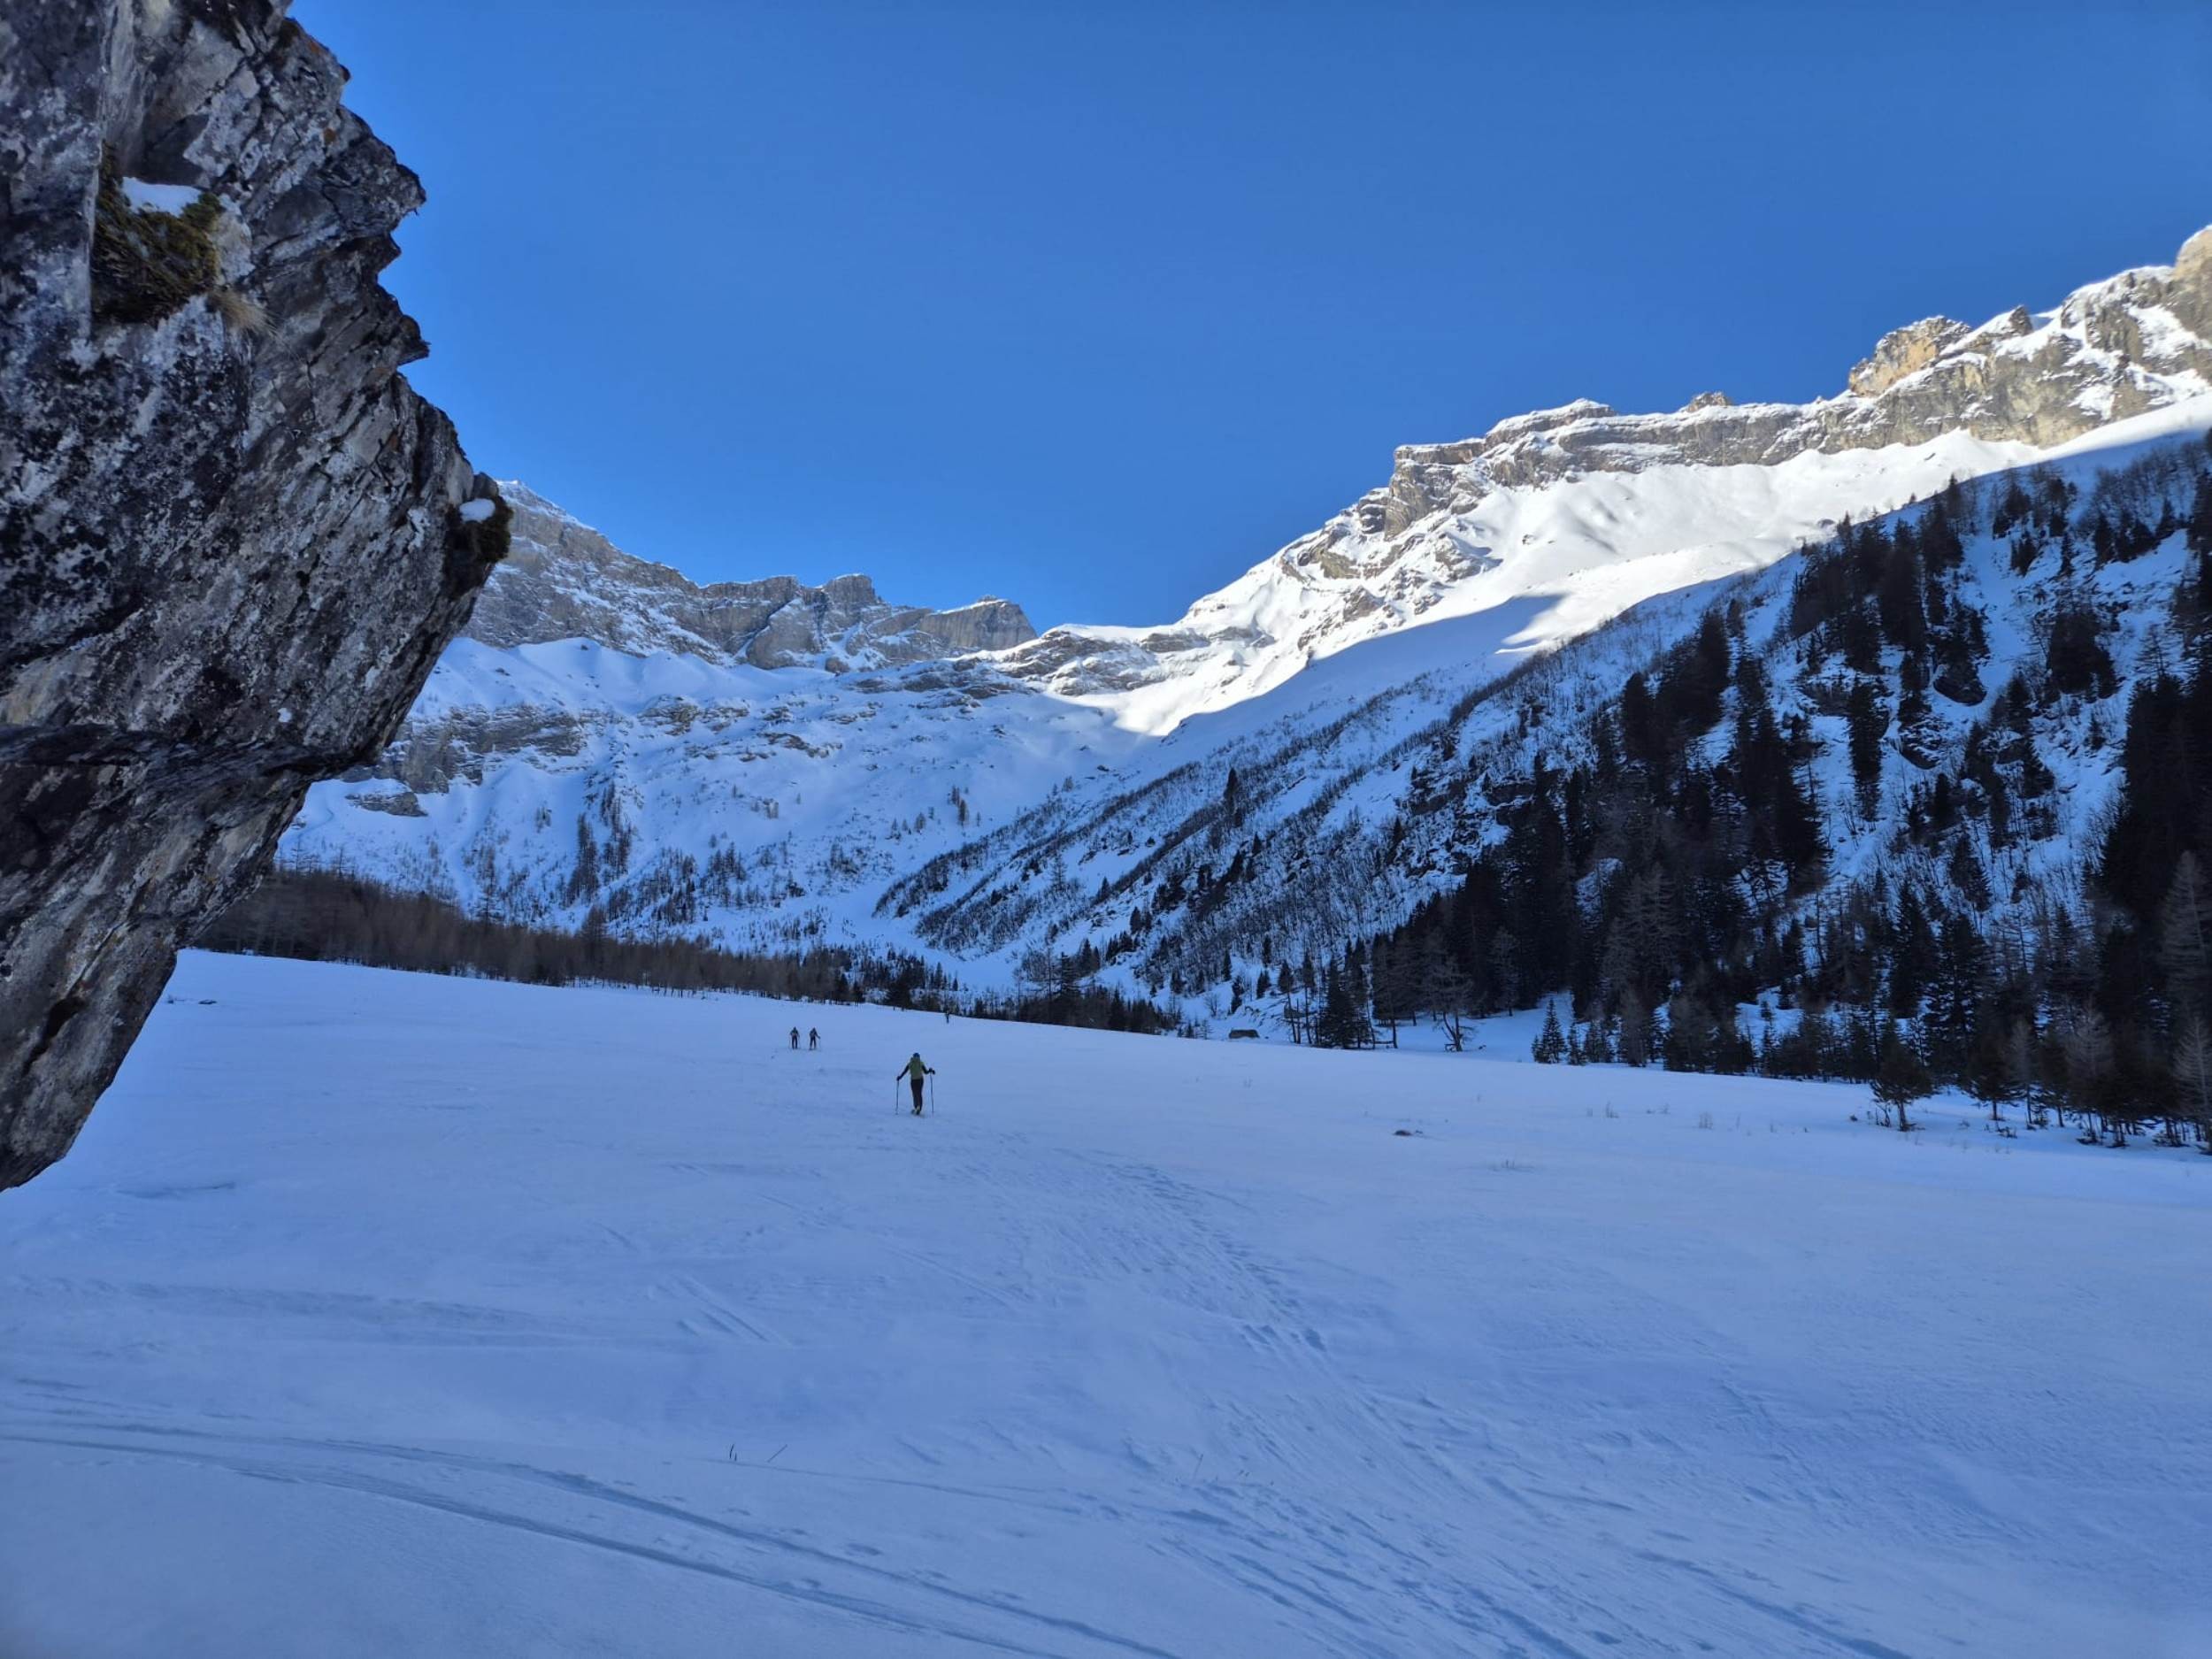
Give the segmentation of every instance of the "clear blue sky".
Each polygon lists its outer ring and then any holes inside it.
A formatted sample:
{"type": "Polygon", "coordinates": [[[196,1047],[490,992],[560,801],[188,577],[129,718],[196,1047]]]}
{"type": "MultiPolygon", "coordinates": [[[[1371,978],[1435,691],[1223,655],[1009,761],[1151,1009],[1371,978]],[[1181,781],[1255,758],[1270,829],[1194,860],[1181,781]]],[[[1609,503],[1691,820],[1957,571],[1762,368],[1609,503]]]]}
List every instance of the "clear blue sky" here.
{"type": "Polygon", "coordinates": [[[631,549],[704,579],[868,571],[891,597],[945,605],[993,591],[1023,602],[1037,621],[1160,622],[1385,479],[1394,444],[1466,436],[1509,414],[1588,395],[1625,409],[1672,408],[1702,389],[1793,401],[1832,391],[1884,329],[1937,311],[1978,320],[2135,264],[2162,262],[2212,213],[2212,3],[1520,5],[1102,4],[583,4],[577,0],[301,0],[295,14],[355,72],[348,98],[423,176],[431,196],[386,280],[422,322],[434,354],[410,373],[456,417],[478,465],[526,480],[631,549]]]}

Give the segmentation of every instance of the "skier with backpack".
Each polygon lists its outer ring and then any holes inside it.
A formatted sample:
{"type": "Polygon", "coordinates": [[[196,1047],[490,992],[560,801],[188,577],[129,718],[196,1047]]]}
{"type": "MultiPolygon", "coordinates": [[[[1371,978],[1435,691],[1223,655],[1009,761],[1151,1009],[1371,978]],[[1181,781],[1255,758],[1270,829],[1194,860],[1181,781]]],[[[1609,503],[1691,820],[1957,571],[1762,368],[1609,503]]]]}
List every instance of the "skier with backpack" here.
{"type": "Polygon", "coordinates": [[[909,1081],[911,1092],[913,1115],[922,1115],[924,1108],[925,1078],[935,1075],[933,1068],[928,1067],[917,1051],[894,1077],[903,1075],[909,1081]]]}

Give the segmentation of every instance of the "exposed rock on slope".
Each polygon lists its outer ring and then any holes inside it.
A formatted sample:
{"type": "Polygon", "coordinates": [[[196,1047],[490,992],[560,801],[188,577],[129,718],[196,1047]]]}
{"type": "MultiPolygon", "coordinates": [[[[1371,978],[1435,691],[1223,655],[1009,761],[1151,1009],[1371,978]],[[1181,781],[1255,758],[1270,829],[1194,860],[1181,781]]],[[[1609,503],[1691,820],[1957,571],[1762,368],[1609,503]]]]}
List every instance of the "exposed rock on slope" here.
{"type": "Polygon", "coordinates": [[[397,374],[426,348],[376,275],[396,254],[392,228],[422,201],[419,182],[341,102],[345,71],[268,0],[104,1],[0,12],[0,157],[9,217],[0,262],[0,1187],[24,1181],[65,1152],[166,981],[179,941],[253,879],[311,782],[369,760],[396,727],[505,545],[507,513],[489,480],[472,476],[449,422],[397,374]]]}
{"type": "Polygon", "coordinates": [[[811,588],[789,577],[697,585],[671,568],[634,557],[518,483],[503,487],[514,511],[511,557],[488,585],[468,630],[469,636],[500,648],[584,637],[638,656],[658,650],[766,668],[818,665],[833,672],[895,665],[969,651],[1010,648],[1037,637],[1019,605],[992,597],[949,612],[887,603],[865,576],[848,575],[811,588]]]}

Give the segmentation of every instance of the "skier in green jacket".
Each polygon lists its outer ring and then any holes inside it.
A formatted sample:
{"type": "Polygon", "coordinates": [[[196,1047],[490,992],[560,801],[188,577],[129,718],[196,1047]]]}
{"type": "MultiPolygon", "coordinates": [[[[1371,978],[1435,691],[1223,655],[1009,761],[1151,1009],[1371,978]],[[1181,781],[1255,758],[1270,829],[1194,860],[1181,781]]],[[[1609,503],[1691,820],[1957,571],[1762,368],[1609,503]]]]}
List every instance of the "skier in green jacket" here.
{"type": "Polygon", "coordinates": [[[934,1075],[933,1069],[926,1066],[918,1051],[895,1076],[902,1075],[908,1079],[911,1090],[913,1115],[921,1115],[924,1109],[925,1078],[934,1075]]]}

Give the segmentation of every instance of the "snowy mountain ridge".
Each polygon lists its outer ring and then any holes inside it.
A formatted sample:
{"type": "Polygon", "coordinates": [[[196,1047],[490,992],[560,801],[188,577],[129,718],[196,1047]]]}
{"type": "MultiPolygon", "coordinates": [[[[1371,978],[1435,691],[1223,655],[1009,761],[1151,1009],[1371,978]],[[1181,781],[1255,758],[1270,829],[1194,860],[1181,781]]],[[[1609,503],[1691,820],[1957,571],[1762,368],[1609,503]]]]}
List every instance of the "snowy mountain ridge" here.
{"type": "Polygon", "coordinates": [[[467,636],[501,649],[582,637],[635,656],[664,652],[764,668],[810,666],[841,672],[1019,645],[1036,634],[1019,606],[992,596],[946,612],[887,603],[865,575],[843,575],[812,588],[785,575],[753,581],[695,584],[672,569],[630,555],[518,480],[501,486],[513,512],[511,553],[480,598],[467,636]]]}
{"type": "Polygon", "coordinates": [[[1636,602],[1696,580],[1765,564],[1838,517],[1892,507],[1946,480],[2009,466],[2104,426],[2212,390],[2212,228],[2186,242],[2172,266],[2146,266],[2081,288],[2039,318],[2020,306],[1978,327],[1936,317],[1893,332],[1848,376],[1847,391],[1808,404],[1738,404],[1710,392],[1674,413],[1625,415],[1587,399],[1502,420],[1478,439],[1400,448],[1388,481],[1162,629],[1056,628],[1008,654],[1007,669],[1064,695],[1115,702],[1142,729],[1156,732],[1282,681],[1317,658],[1386,632],[1536,595],[1556,599],[1510,642],[1525,651],[1571,638],[1636,602]],[[1747,467],[1772,472],[1773,491],[1706,488],[1714,472],[1747,467]]]}
{"type": "MultiPolygon", "coordinates": [[[[2192,239],[2177,261],[2085,287],[2039,319],[2017,311],[1977,330],[1936,319],[1887,335],[1839,396],[1810,404],[1735,406],[1710,395],[1671,415],[1624,416],[1586,402],[1504,420],[1477,440],[1401,449],[1389,482],[1161,629],[1056,628],[1040,636],[1003,601],[941,613],[886,606],[864,581],[695,584],[625,553],[522,488],[511,488],[518,550],[378,765],[314,793],[284,848],[292,863],[342,865],[520,920],[695,933],[755,949],[823,940],[946,952],[963,974],[1002,982],[1025,956],[1160,924],[1160,879],[1218,831],[1218,796],[1233,765],[1256,780],[1236,827],[1263,838],[1297,823],[1297,856],[1328,866],[1300,925],[1321,939],[1393,925],[1466,846],[1413,808],[1444,758],[1412,755],[1442,719],[1476,705],[1528,660],[1633,611],[1586,670],[1611,683],[1694,623],[1717,583],[1762,570],[1859,518],[1978,477],[2212,421],[2212,231],[2192,239]],[[1383,834],[1395,818],[1427,826],[1409,857],[1383,834]]],[[[1194,979],[1217,932],[1243,945],[1238,906],[1209,905],[1210,922],[1135,977],[1194,979]]]]}

